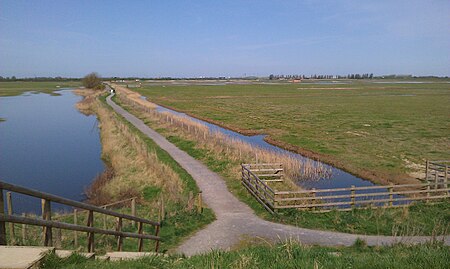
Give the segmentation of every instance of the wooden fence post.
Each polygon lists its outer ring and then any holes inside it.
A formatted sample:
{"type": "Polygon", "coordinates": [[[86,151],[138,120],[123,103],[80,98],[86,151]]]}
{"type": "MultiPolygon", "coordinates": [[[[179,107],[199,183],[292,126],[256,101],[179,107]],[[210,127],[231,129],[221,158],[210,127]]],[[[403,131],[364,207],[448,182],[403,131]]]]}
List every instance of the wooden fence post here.
{"type": "MultiPolygon", "coordinates": [[[[87,239],[88,246],[87,244],[88,252],[90,253],[94,252],[94,232],[88,232],[87,234],[88,240],[87,239]]],[[[88,212],[87,225],[89,227],[93,227],[94,221],[94,215],[92,210],[89,210],[88,212]]]]}
{"type": "MultiPolygon", "coordinates": [[[[117,251],[122,251],[123,247],[123,240],[122,236],[119,236],[117,240],[117,251]]],[[[117,231],[121,232],[122,230],[122,219],[120,216],[117,220],[117,222],[116,231],[117,231]]]]}
{"type": "Polygon", "coordinates": [[[203,207],[202,196],[202,191],[199,191],[198,196],[198,204],[197,211],[200,215],[203,211],[203,207]]]}
{"type": "Polygon", "coordinates": [[[316,209],[315,205],[316,203],[316,198],[315,200],[316,196],[316,188],[312,188],[311,190],[312,198],[313,196],[312,203],[313,203],[312,210],[315,211],[316,209]]]}
{"type": "Polygon", "coordinates": [[[351,207],[354,208],[355,206],[355,186],[353,185],[351,185],[351,207]]]}
{"type": "MultiPolygon", "coordinates": [[[[131,215],[135,217],[136,217],[136,198],[132,198],[131,201],[131,215]]],[[[136,225],[136,221],[132,221],[134,228],[136,225]]]]}
{"type": "Polygon", "coordinates": [[[427,181],[427,186],[426,199],[426,203],[429,203],[430,201],[430,192],[431,188],[430,183],[431,182],[427,181]]]}
{"type": "MultiPolygon", "coordinates": [[[[12,199],[10,190],[7,192],[6,193],[7,211],[8,215],[13,215],[12,199]]],[[[14,223],[10,222],[9,223],[9,231],[10,241],[10,245],[14,245],[16,244],[14,227],[14,223]]]]}
{"type": "MultiPolygon", "coordinates": [[[[42,198],[43,212],[43,219],[46,220],[51,221],[51,205],[49,200],[43,199],[42,198]]],[[[44,246],[53,246],[52,229],[52,228],[48,226],[44,226],[44,246]]]]}
{"type": "Polygon", "coordinates": [[[438,171],[439,170],[435,169],[435,189],[438,189],[438,171]]]}
{"type": "MultiPolygon", "coordinates": [[[[143,250],[143,238],[139,238],[138,241],[138,252],[142,252],[143,250]]],[[[138,234],[143,234],[143,224],[142,222],[138,222],[138,234]]]]}
{"type": "Polygon", "coordinates": [[[430,161],[426,160],[426,164],[425,171],[426,169],[425,174],[425,180],[428,181],[429,181],[429,162],[430,161]]]}
{"type": "Polygon", "coordinates": [[[389,188],[388,186],[389,192],[389,206],[392,207],[393,205],[393,184],[390,184],[389,188]]]}
{"type": "MultiPolygon", "coordinates": [[[[74,230],[74,247],[77,248],[78,246],[78,236],[77,231],[74,230]]],[[[77,225],[77,209],[74,209],[74,225],[77,225]]]]}
{"type": "MultiPolygon", "coordinates": [[[[155,236],[159,236],[160,228],[159,224],[157,227],[156,225],[155,232],[155,236]]],[[[160,243],[157,239],[156,241],[155,246],[155,252],[158,252],[160,243]]]]}
{"type": "MultiPolygon", "coordinates": [[[[0,245],[6,245],[6,226],[4,221],[0,221],[0,245]]],[[[4,205],[3,190],[4,189],[0,188],[0,213],[2,214],[6,213],[4,211],[4,205]]]]}

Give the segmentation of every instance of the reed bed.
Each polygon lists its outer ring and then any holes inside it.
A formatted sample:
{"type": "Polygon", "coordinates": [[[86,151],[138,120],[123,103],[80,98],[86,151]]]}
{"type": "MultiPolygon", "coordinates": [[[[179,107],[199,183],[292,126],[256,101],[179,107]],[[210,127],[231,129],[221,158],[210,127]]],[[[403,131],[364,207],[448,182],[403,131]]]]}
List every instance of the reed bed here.
{"type": "Polygon", "coordinates": [[[191,139],[195,140],[202,146],[220,154],[224,154],[233,161],[238,161],[242,163],[283,163],[285,170],[285,174],[288,178],[296,180],[314,180],[322,178],[327,178],[331,176],[331,169],[321,163],[316,161],[299,159],[290,154],[266,149],[252,145],[242,140],[230,137],[220,132],[212,131],[205,125],[201,123],[184,116],[178,115],[168,112],[158,112],[155,105],[142,106],[142,102],[137,102],[136,100],[143,101],[141,98],[127,94],[128,89],[121,87],[115,87],[118,91],[118,97],[121,102],[130,106],[142,113],[145,116],[167,126],[172,130],[178,130],[191,139]]]}

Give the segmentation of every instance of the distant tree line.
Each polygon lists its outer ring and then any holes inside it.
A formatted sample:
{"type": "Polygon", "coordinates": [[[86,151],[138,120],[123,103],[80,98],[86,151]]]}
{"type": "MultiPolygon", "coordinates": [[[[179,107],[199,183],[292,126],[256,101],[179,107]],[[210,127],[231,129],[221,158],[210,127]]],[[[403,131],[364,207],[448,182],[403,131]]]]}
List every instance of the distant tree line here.
{"type": "Polygon", "coordinates": [[[56,76],[58,77],[35,77],[19,78],[15,77],[17,76],[6,77],[0,76],[0,81],[30,81],[28,82],[36,81],[43,81],[41,82],[50,81],[69,81],[80,80],[80,78],[71,78],[56,76]]]}
{"type": "Polygon", "coordinates": [[[358,74],[338,75],[324,75],[320,74],[306,75],[272,75],[274,74],[269,75],[269,79],[272,80],[279,80],[286,79],[290,80],[295,79],[301,80],[306,79],[370,79],[374,78],[374,77],[373,73],[366,73],[364,74],[358,74]]]}

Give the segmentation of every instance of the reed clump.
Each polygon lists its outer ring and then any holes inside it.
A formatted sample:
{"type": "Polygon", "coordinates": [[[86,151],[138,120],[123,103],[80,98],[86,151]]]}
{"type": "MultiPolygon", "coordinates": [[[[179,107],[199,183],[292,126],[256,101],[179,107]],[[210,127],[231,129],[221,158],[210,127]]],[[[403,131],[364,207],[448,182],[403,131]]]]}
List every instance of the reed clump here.
{"type": "Polygon", "coordinates": [[[155,110],[156,106],[152,107],[151,105],[143,106],[140,98],[134,97],[130,99],[131,94],[128,94],[128,89],[117,86],[118,97],[121,102],[130,106],[142,113],[145,116],[157,121],[170,129],[179,131],[190,139],[197,141],[200,145],[215,152],[219,155],[225,154],[230,159],[237,162],[244,163],[254,162],[257,163],[283,163],[285,170],[285,174],[288,178],[296,180],[309,180],[314,179],[327,178],[331,176],[331,169],[327,166],[321,163],[307,159],[300,159],[295,157],[291,154],[265,149],[215,131],[211,131],[208,127],[201,123],[181,115],[177,115],[169,112],[159,112],[155,110]]]}

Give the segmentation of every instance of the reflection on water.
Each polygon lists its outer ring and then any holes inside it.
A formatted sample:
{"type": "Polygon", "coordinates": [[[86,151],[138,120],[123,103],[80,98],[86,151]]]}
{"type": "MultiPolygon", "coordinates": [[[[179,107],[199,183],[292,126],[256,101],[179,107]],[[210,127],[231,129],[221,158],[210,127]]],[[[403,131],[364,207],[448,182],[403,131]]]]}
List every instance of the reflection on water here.
{"type": "MultiPolygon", "coordinates": [[[[0,98],[0,118],[7,120],[0,123],[0,180],[76,200],[83,200],[83,189],[88,186],[94,177],[105,169],[101,158],[101,146],[96,117],[82,115],[74,106],[81,98],[68,90],[58,91],[62,95],[54,96],[42,93],[0,98]]],[[[40,212],[40,201],[13,193],[13,204],[15,212],[40,212]]],[[[52,208],[62,208],[55,205],[52,208]]]]}

